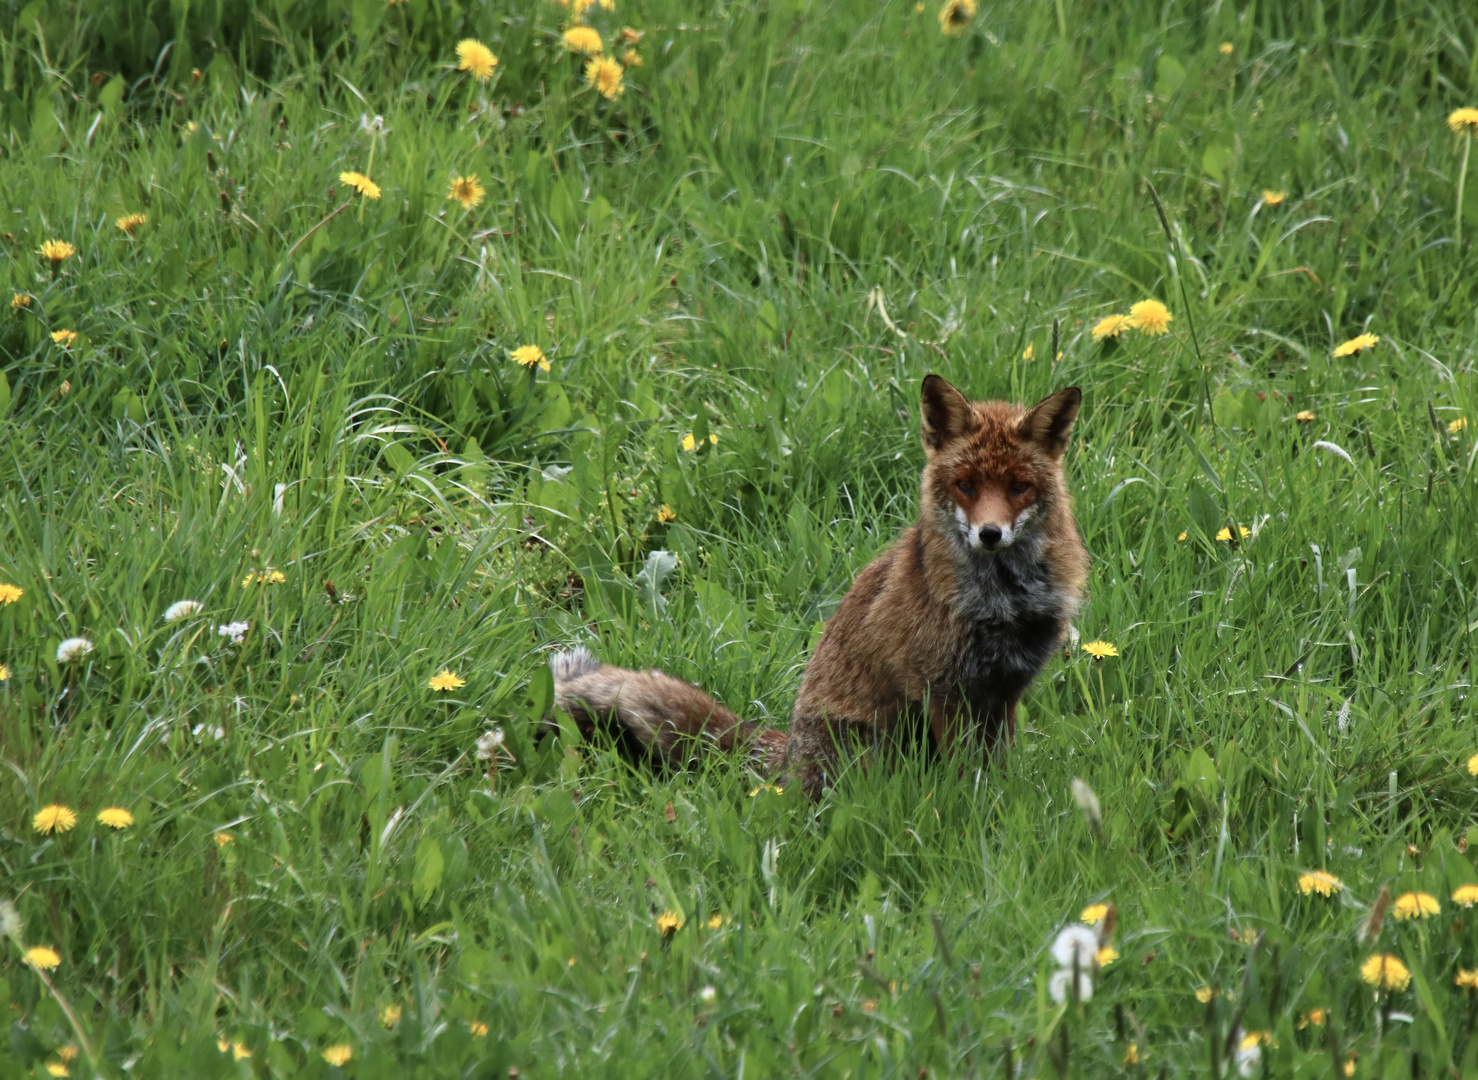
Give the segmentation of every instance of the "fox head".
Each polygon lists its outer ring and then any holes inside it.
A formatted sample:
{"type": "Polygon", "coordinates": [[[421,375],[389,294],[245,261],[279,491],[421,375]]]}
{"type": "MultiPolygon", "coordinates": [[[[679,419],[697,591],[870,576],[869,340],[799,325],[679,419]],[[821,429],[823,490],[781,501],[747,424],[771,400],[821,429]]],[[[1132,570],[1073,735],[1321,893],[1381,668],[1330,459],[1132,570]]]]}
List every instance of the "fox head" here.
{"type": "Polygon", "coordinates": [[[1029,409],[1002,401],[970,402],[943,378],[930,373],[922,382],[922,437],[927,459],[922,479],[922,514],[955,542],[972,553],[988,553],[1010,548],[1049,524],[1057,507],[1069,505],[1061,463],[1082,398],[1078,387],[1062,388],[1029,409]]]}

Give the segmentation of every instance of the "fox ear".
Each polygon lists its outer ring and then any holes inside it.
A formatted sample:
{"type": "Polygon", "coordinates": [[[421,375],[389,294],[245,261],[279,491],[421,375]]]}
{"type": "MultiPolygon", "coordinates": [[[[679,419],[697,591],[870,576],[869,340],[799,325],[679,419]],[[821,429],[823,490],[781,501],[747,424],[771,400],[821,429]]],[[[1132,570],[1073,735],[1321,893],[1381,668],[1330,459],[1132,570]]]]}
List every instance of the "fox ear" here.
{"type": "Polygon", "coordinates": [[[926,453],[931,455],[952,441],[969,433],[975,426],[974,414],[969,403],[961,393],[944,379],[936,374],[930,374],[923,379],[921,399],[921,433],[926,453]]]}
{"type": "Polygon", "coordinates": [[[1082,395],[1078,387],[1074,386],[1059,390],[1038,403],[1021,420],[1019,429],[1023,438],[1038,443],[1052,458],[1060,458],[1066,449],[1071,428],[1079,412],[1082,395]]]}

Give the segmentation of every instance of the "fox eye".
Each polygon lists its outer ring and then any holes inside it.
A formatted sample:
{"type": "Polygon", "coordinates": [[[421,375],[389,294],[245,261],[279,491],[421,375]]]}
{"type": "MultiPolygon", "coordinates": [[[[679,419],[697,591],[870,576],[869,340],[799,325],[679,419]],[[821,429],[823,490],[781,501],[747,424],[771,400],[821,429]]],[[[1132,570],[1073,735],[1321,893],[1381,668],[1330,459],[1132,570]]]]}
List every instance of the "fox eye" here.
{"type": "Polygon", "coordinates": [[[1010,483],[1009,490],[1011,495],[1016,496],[1024,494],[1033,486],[1028,482],[1018,480],[1010,483]]]}
{"type": "Polygon", "coordinates": [[[956,488],[966,497],[970,497],[974,495],[976,490],[974,483],[968,480],[957,480],[955,483],[956,488]]]}

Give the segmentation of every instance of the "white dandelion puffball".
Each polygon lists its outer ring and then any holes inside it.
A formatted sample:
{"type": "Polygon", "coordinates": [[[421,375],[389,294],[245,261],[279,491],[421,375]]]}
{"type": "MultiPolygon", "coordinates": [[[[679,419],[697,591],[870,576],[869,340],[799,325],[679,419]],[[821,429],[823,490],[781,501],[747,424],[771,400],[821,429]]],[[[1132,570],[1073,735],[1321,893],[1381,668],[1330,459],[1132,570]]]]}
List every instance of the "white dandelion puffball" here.
{"type": "Polygon", "coordinates": [[[1075,959],[1079,971],[1090,972],[1096,965],[1096,959],[1099,947],[1098,937],[1095,931],[1080,924],[1074,924],[1066,927],[1059,933],[1051,948],[1053,958],[1063,969],[1072,969],[1075,959]]]}
{"type": "Polygon", "coordinates": [[[84,637],[72,637],[61,642],[58,646],[56,656],[58,663],[63,664],[74,662],[93,652],[95,647],[92,641],[84,637]]]}
{"type": "Polygon", "coordinates": [[[198,613],[204,607],[200,602],[195,600],[186,599],[174,602],[165,610],[163,618],[166,623],[173,623],[198,613]]]}
{"type": "Polygon", "coordinates": [[[222,625],[217,628],[217,632],[220,636],[229,638],[232,644],[240,645],[244,642],[244,638],[250,627],[250,623],[246,621],[238,621],[222,625]]]}
{"type": "MultiPolygon", "coordinates": [[[[1055,972],[1049,982],[1049,993],[1053,1001],[1059,1005],[1067,1001],[1071,998],[1074,973],[1071,969],[1064,968],[1055,972]]],[[[1089,1001],[1092,997],[1092,980],[1086,970],[1080,970],[1077,974],[1077,997],[1079,1001],[1089,1001]]]]}
{"type": "Polygon", "coordinates": [[[503,745],[505,738],[503,730],[500,726],[496,726],[479,736],[476,742],[477,749],[476,753],[477,759],[485,761],[493,759],[497,752],[503,745]]]}
{"type": "Polygon", "coordinates": [[[704,1004],[712,1004],[716,1001],[717,993],[716,988],[711,985],[707,985],[702,988],[699,995],[704,1004]]]}

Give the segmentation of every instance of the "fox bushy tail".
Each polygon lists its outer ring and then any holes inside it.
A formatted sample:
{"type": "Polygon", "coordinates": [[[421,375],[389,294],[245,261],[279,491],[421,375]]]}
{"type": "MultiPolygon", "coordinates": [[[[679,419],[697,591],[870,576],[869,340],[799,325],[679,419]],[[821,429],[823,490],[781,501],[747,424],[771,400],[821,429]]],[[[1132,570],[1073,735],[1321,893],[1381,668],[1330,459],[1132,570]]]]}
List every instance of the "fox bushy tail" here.
{"type": "Polygon", "coordinates": [[[747,750],[757,769],[770,776],[779,772],[785,760],[786,737],[783,732],[745,721],[698,688],[655,669],[634,671],[603,664],[588,649],[580,647],[554,654],[549,661],[554,682],[555,706],[570,716],[584,738],[589,739],[598,729],[612,734],[628,757],[651,760],[666,767],[690,763],[703,749],[747,750]]]}

